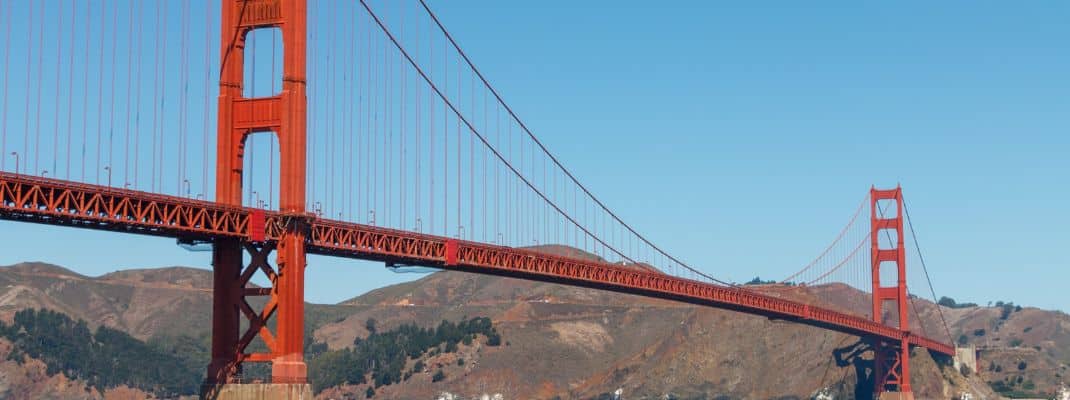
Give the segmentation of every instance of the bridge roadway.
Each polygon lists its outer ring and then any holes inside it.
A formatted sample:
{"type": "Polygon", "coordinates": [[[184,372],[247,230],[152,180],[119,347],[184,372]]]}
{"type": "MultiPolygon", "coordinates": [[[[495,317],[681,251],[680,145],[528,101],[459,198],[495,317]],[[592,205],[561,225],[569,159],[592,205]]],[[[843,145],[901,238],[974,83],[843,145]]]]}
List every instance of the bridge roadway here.
{"type": "Polygon", "coordinates": [[[549,255],[529,250],[319,218],[311,214],[288,213],[222,205],[213,202],[61,180],[0,172],[0,219],[109,231],[198,240],[226,237],[270,244],[277,240],[285,223],[304,221],[308,226],[307,253],[400,264],[424,265],[438,268],[579,286],[678,301],[785,320],[864,337],[878,337],[925,348],[942,355],[954,356],[953,345],[880,324],[865,318],[797,302],[764,295],[748,289],[718,285],[633,269],[614,264],[549,255]]]}

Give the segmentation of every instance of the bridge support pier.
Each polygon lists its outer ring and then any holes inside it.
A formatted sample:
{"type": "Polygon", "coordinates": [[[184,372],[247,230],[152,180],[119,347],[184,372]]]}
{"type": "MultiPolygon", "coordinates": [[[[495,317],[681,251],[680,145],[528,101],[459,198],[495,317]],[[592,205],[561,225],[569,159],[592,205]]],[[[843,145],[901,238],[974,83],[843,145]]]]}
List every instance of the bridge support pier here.
{"type": "Polygon", "coordinates": [[[904,392],[888,391],[880,394],[878,400],[914,400],[914,396],[912,392],[904,392]]]}
{"type": "Polygon", "coordinates": [[[314,400],[310,384],[248,383],[243,384],[205,385],[202,389],[201,399],[208,400],[314,400]]]}

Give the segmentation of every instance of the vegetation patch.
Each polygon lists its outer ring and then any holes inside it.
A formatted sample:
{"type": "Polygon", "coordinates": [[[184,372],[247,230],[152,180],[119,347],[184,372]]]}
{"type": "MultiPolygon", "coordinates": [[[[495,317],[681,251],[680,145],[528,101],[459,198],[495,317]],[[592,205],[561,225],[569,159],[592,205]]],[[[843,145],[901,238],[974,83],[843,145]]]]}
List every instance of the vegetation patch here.
{"type": "MultiPolygon", "coordinates": [[[[413,374],[423,371],[426,367],[423,361],[418,359],[426,354],[449,353],[457,351],[459,343],[469,344],[479,336],[485,337],[487,346],[498,346],[502,341],[489,318],[478,317],[454,323],[444,320],[435,328],[421,328],[413,324],[406,324],[385,332],[379,332],[373,319],[368,320],[366,326],[371,334],[366,338],[356,338],[353,348],[325,352],[312,357],[309,362],[310,377],[317,393],[327,388],[345,384],[352,385],[370,383],[373,388],[402,382],[413,374]],[[405,369],[410,359],[417,360],[410,370],[405,369]]],[[[440,369],[431,380],[436,382],[446,378],[440,369]]],[[[458,365],[463,365],[463,360],[457,360],[458,365]]]]}
{"type": "Polygon", "coordinates": [[[958,303],[952,298],[944,296],[939,299],[937,303],[938,305],[954,309],[967,308],[978,307],[978,304],[974,303],[958,303]]]}
{"type": "Polygon", "coordinates": [[[202,378],[202,368],[193,368],[181,358],[160,350],[121,331],[101,326],[95,332],[90,330],[87,323],[82,320],[75,321],[66,315],[55,311],[26,309],[16,313],[12,324],[0,323],[0,335],[13,343],[13,348],[7,359],[22,363],[29,356],[45,363],[49,376],[61,373],[70,378],[85,380],[90,386],[99,390],[125,385],[152,393],[159,397],[174,397],[178,395],[191,395],[198,391],[202,378]]]}

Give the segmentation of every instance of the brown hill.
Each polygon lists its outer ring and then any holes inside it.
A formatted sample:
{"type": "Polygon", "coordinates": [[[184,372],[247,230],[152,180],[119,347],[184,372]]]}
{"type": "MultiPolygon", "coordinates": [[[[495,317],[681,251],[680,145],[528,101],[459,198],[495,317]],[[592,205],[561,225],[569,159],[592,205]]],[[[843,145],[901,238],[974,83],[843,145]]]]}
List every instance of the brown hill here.
{"type": "MultiPolygon", "coordinates": [[[[58,266],[42,263],[22,263],[0,268],[0,319],[10,321],[15,312],[28,308],[46,308],[62,312],[76,319],[83,319],[93,326],[102,325],[122,330],[142,340],[163,334],[175,336],[182,335],[198,338],[208,334],[210,327],[212,284],[212,271],[185,267],[170,267],[151,269],[133,269],[118,271],[96,277],[87,277],[58,266]]],[[[349,313],[350,306],[306,304],[308,322],[314,326],[328,320],[334,320],[349,313]]]]}
{"type": "MultiPolygon", "coordinates": [[[[365,320],[376,318],[382,331],[409,321],[430,327],[443,319],[457,320],[465,316],[490,316],[506,344],[492,348],[477,342],[455,354],[441,354],[425,361],[431,367],[403,383],[377,389],[379,399],[434,398],[445,391],[469,397],[500,392],[505,398],[589,398],[620,389],[626,398],[661,398],[669,393],[681,398],[809,398],[823,388],[843,399],[868,390],[864,372],[867,356],[855,357],[864,346],[856,338],[791,323],[672,302],[566,286],[454,272],[437,272],[412,282],[381,288],[337,305],[309,305],[307,318],[316,338],[334,348],[350,346],[355,338],[366,336],[365,320]],[[443,370],[447,379],[431,383],[431,372],[443,370]]],[[[207,333],[210,310],[210,271],[180,267],[123,271],[89,278],[57,266],[34,262],[0,268],[0,317],[9,318],[15,311],[30,307],[51,308],[94,323],[118,328],[144,340],[162,334],[202,337],[207,333]]],[[[968,343],[980,346],[981,372],[965,378],[951,368],[935,362],[925,351],[915,352],[914,375],[919,398],[949,398],[961,391],[972,391],[979,398],[996,398],[983,382],[994,381],[1032,383],[1033,393],[1046,394],[1065,383],[1070,356],[1070,319],[1066,314],[1027,308],[1006,313],[1002,306],[943,310],[955,339],[964,334],[968,343]]],[[[864,313],[868,297],[843,284],[803,288],[757,287],[768,294],[811,301],[833,299],[832,307],[864,313]]],[[[47,392],[56,379],[4,363],[0,389],[47,392]],[[28,382],[50,382],[35,390],[28,382]]],[[[941,328],[934,303],[915,302],[922,321],[914,328],[936,338],[941,328]]],[[[342,387],[323,392],[320,398],[337,398],[349,392],[363,396],[365,387],[342,387]]],[[[583,254],[563,246],[545,246],[543,250],[561,254],[583,254]]]]}
{"type": "MultiPolygon", "coordinates": [[[[448,379],[432,383],[430,370],[405,383],[377,389],[380,398],[431,398],[444,391],[470,398],[498,392],[508,398],[589,398],[621,389],[626,398],[660,398],[671,393],[679,398],[808,398],[823,388],[846,399],[869,390],[873,382],[858,378],[858,369],[868,365],[865,357],[849,357],[864,347],[857,338],[790,323],[721,310],[588,289],[454,272],[438,272],[416,281],[381,288],[343,303],[357,307],[357,312],[341,321],[327,324],[315,331],[315,338],[334,348],[349,346],[355,338],[366,336],[365,321],[374,317],[382,330],[412,321],[429,327],[444,319],[456,320],[465,316],[490,316],[508,345],[496,348],[481,346],[462,352],[467,361],[463,367],[433,359],[428,365],[441,365],[448,379]]],[[[914,364],[915,390],[921,398],[948,398],[966,390],[984,398],[996,397],[977,376],[966,378],[946,365],[938,365],[925,351],[916,351],[914,364]]],[[[870,300],[860,292],[843,284],[804,288],[754,288],[773,295],[811,301],[833,299],[831,307],[853,312],[866,312],[870,300]]],[[[914,330],[932,330],[933,337],[947,337],[939,331],[935,304],[917,300],[917,313],[922,320],[914,330]]],[[[365,386],[325,392],[321,398],[336,398],[343,393],[364,394],[365,386]]]]}
{"type": "Polygon", "coordinates": [[[87,277],[56,266],[38,263],[23,263],[8,267],[0,267],[0,317],[9,320],[16,311],[27,308],[47,308],[62,312],[74,318],[119,329],[141,339],[146,339],[161,332],[198,336],[203,334],[209,325],[211,272],[179,267],[146,270],[129,270],[96,277],[87,277]]]}

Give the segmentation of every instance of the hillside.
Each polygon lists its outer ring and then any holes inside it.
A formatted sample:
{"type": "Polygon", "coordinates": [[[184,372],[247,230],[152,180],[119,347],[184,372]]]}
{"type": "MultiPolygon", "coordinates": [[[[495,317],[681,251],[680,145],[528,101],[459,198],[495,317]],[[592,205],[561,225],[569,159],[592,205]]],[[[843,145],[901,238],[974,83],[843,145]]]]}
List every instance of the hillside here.
{"type": "MultiPolygon", "coordinates": [[[[426,324],[473,315],[490,316],[508,346],[497,348],[481,348],[465,357],[471,358],[464,368],[447,367],[445,381],[432,384],[430,374],[377,392],[381,398],[429,398],[443,391],[469,396],[482,394],[472,386],[510,398],[591,398],[620,389],[629,398],[652,398],[670,394],[683,398],[724,395],[728,398],[808,398],[821,388],[829,388],[841,398],[853,398],[856,390],[869,391],[873,383],[858,379],[856,369],[866,364],[864,360],[845,356],[864,346],[856,338],[804,326],[725,311],[586,289],[453,272],[438,272],[417,281],[383,288],[344,302],[358,307],[358,312],[340,322],[327,324],[315,331],[315,338],[336,349],[368,334],[363,323],[371,317],[385,327],[415,321],[426,324]]],[[[922,350],[915,360],[916,391],[932,398],[943,398],[960,389],[946,379],[961,380],[951,368],[941,368],[922,350]]],[[[776,294],[797,297],[816,296],[812,291],[843,288],[816,288],[776,294]]],[[[363,393],[363,387],[351,389],[353,393],[363,393]]]]}
{"type": "MultiPolygon", "coordinates": [[[[381,288],[337,305],[309,305],[307,318],[315,340],[332,349],[351,348],[356,338],[368,338],[367,319],[376,319],[381,332],[409,323],[431,328],[443,320],[458,321],[468,317],[490,317],[504,344],[488,347],[480,340],[449,354],[437,354],[420,359],[429,367],[405,381],[376,389],[376,399],[434,398],[445,391],[467,397],[500,392],[505,398],[594,398],[620,389],[625,398],[659,398],[670,393],[678,398],[809,398],[823,388],[843,399],[868,391],[872,383],[865,378],[866,356],[857,356],[864,348],[857,338],[790,323],[672,302],[551,284],[454,272],[435,272],[415,281],[381,288]],[[436,371],[443,371],[443,380],[431,382],[436,371]]],[[[90,278],[53,265],[28,263],[0,268],[0,319],[9,320],[16,311],[27,308],[50,308],[74,317],[124,331],[149,342],[165,335],[195,338],[194,345],[204,347],[210,312],[210,271],[180,267],[145,270],[128,270],[90,278]]],[[[980,346],[981,371],[966,378],[922,351],[915,351],[913,370],[918,398],[947,398],[964,390],[978,394],[973,398],[996,398],[984,382],[1003,382],[1021,392],[1031,382],[1029,393],[1050,393],[1065,383],[1070,359],[1070,318],[1064,313],[1027,308],[973,307],[943,310],[955,338],[980,346]]],[[[845,310],[866,309],[867,297],[844,285],[802,288],[755,287],[774,295],[802,299],[836,299],[834,306],[845,310]]],[[[57,380],[5,362],[0,368],[9,372],[0,379],[0,389],[19,390],[45,381],[44,388],[59,384],[57,380]]],[[[917,300],[916,305],[925,325],[914,328],[937,338],[936,304],[917,300]]],[[[318,396],[325,399],[351,394],[363,398],[367,385],[327,389],[318,396]]],[[[575,250],[553,246],[544,250],[557,253],[575,250]]]]}
{"type": "MultiPolygon", "coordinates": [[[[44,308],[62,312],[76,319],[82,319],[94,326],[102,325],[121,330],[139,339],[146,340],[159,335],[205,337],[210,329],[212,274],[209,270],[184,267],[170,267],[151,269],[131,269],[114,272],[97,277],[88,277],[58,266],[41,263],[22,263],[0,268],[0,320],[10,321],[15,312],[29,308],[44,308]]],[[[316,324],[348,314],[350,306],[307,304],[309,324],[316,324]]]]}
{"type": "Polygon", "coordinates": [[[96,277],[87,277],[58,266],[38,263],[23,263],[0,269],[0,318],[8,321],[17,310],[29,308],[46,308],[62,312],[72,317],[122,330],[141,339],[146,339],[160,332],[168,332],[198,336],[204,333],[208,327],[211,302],[211,272],[178,267],[144,270],[129,270],[96,277]]]}

